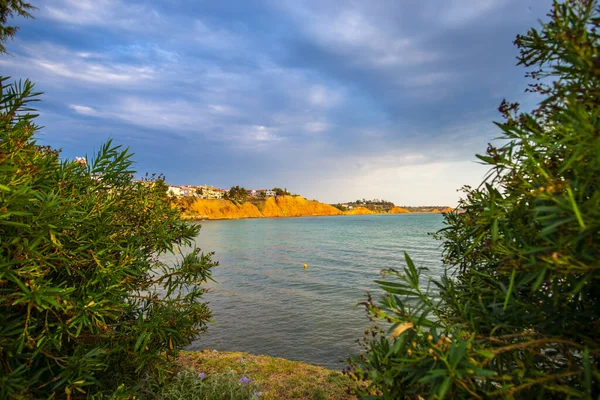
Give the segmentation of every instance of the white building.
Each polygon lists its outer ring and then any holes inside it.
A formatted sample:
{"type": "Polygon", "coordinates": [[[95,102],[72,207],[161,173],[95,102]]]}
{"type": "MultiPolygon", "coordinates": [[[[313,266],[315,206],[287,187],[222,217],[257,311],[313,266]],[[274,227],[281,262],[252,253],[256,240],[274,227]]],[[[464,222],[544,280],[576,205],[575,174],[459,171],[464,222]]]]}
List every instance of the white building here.
{"type": "Polygon", "coordinates": [[[182,192],[181,187],[177,186],[169,186],[168,191],[168,193],[169,195],[178,197],[182,196],[182,192]]]}
{"type": "Polygon", "coordinates": [[[203,186],[202,189],[203,189],[203,193],[202,198],[209,199],[222,199],[223,197],[223,190],[207,186],[203,186]]]}
{"type": "Polygon", "coordinates": [[[181,197],[193,196],[198,198],[205,199],[222,199],[226,191],[224,190],[205,185],[201,186],[168,186],[168,194],[172,196],[181,197]]]}

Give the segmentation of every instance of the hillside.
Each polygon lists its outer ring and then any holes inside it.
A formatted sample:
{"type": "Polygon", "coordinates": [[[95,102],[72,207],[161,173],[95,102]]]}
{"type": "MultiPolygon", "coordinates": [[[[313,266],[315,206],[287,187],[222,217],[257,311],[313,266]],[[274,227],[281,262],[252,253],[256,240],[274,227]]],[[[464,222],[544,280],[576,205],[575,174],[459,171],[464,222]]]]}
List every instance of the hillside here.
{"type": "Polygon", "coordinates": [[[335,207],[315,201],[308,200],[300,196],[280,196],[276,198],[270,197],[262,201],[253,203],[247,202],[239,204],[226,200],[217,200],[195,199],[186,205],[182,215],[187,218],[210,219],[232,219],[255,218],[288,217],[321,216],[341,215],[343,213],[335,207]]]}
{"type": "Polygon", "coordinates": [[[396,214],[405,213],[409,213],[409,212],[406,208],[402,208],[397,206],[395,206],[387,212],[390,214],[396,214]]]}
{"type": "Polygon", "coordinates": [[[356,207],[352,209],[344,212],[342,213],[345,215],[362,215],[377,214],[377,212],[364,207],[356,207]]]}
{"type": "MultiPolygon", "coordinates": [[[[238,381],[243,375],[259,387],[261,400],[298,399],[358,399],[357,392],[367,385],[363,382],[358,382],[349,376],[337,371],[309,364],[263,355],[255,355],[239,352],[220,352],[207,350],[200,352],[182,352],[177,362],[181,367],[183,372],[190,371],[191,383],[197,380],[198,373],[204,373],[208,379],[218,376],[232,376],[238,381]]],[[[191,398],[189,385],[185,385],[185,372],[183,378],[175,381],[172,388],[176,387],[182,398],[191,398]]]]}
{"type": "Polygon", "coordinates": [[[288,196],[269,197],[265,199],[252,199],[243,203],[238,203],[228,200],[213,200],[193,198],[182,198],[177,201],[177,206],[181,209],[183,218],[194,219],[207,219],[212,220],[227,219],[264,218],[322,216],[347,215],[396,214],[419,212],[427,212],[436,213],[453,212],[452,208],[443,206],[437,207],[430,206],[414,207],[404,207],[394,206],[388,210],[372,210],[366,207],[358,206],[346,211],[342,211],[332,205],[321,203],[315,200],[308,200],[300,196],[288,196]]]}

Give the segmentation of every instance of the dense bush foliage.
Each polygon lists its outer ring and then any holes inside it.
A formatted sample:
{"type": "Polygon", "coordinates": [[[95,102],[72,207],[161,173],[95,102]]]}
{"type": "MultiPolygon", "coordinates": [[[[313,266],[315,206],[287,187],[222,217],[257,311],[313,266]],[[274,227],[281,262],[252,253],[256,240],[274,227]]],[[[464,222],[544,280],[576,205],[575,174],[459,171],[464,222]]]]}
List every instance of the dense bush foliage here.
{"type": "Polygon", "coordinates": [[[503,133],[499,147],[490,146],[480,159],[491,167],[490,175],[477,189],[466,188],[466,198],[460,202],[460,212],[445,215],[447,227],[438,233],[444,241],[444,254],[447,275],[429,288],[421,270],[417,269],[408,257],[404,271],[387,271],[395,279],[377,281],[386,293],[379,304],[369,298],[365,303],[371,319],[392,324],[387,334],[376,325],[364,342],[368,352],[354,359],[354,371],[372,381],[371,392],[385,399],[410,398],[598,398],[600,390],[600,39],[598,35],[600,8],[597,0],[571,0],[554,4],[548,23],[517,38],[520,64],[534,69],[527,75],[535,80],[528,90],[541,94],[544,99],[533,113],[519,113],[517,105],[504,102],[499,109],[507,119],[498,125],[503,133]]]}
{"type": "Polygon", "coordinates": [[[2,96],[0,100],[0,398],[44,398],[54,393],[59,398],[81,397],[101,392],[107,393],[136,391],[136,382],[147,381],[160,382],[169,368],[171,359],[203,331],[210,315],[207,305],[201,302],[202,290],[199,285],[210,278],[211,254],[201,254],[197,249],[173,266],[159,261],[158,257],[165,252],[177,252],[180,245],[189,245],[200,229],[181,221],[178,212],[168,204],[165,186],[151,180],[137,181],[132,180],[131,154],[110,143],[103,146],[93,160],[60,160],[58,151],[37,144],[33,137],[37,129],[28,103],[36,99],[31,82],[9,85],[2,80],[2,96]]]}

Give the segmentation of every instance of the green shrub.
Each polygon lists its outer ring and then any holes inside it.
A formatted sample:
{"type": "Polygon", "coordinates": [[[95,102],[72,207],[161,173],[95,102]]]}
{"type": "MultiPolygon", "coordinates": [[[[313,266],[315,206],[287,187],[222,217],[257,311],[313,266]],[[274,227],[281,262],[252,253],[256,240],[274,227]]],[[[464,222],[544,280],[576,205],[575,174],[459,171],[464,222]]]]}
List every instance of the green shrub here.
{"type": "Polygon", "coordinates": [[[160,400],[173,400],[186,399],[209,400],[228,400],[233,399],[238,400],[255,399],[259,399],[261,394],[257,385],[250,379],[244,375],[237,374],[233,371],[215,374],[207,374],[193,370],[185,370],[178,373],[176,377],[163,386],[157,397],[160,400]]]}
{"type": "Polygon", "coordinates": [[[203,331],[210,315],[207,305],[201,302],[202,288],[198,285],[210,278],[211,254],[201,254],[198,249],[183,257],[178,265],[166,265],[157,258],[163,253],[177,251],[180,245],[189,245],[200,227],[181,222],[178,212],[170,206],[164,185],[153,180],[133,181],[131,153],[107,142],[93,160],[60,160],[58,151],[36,144],[34,115],[28,106],[37,96],[30,81],[8,86],[3,78],[0,108],[0,397],[33,398],[55,396],[73,398],[99,393],[112,393],[119,385],[121,394],[137,391],[136,383],[143,378],[160,383],[168,371],[173,357],[203,331]]]}
{"type": "Polygon", "coordinates": [[[378,398],[515,398],[530,399],[576,398],[597,399],[600,393],[600,39],[598,35],[600,8],[597,0],[572,0],[554,4],[548,23],[517,38],[520,64],[535,68],[527,75],[535,80],[529,89],[545,97],[532,114],[519,113],[517,105],[503,102],[500,109],[507,121],[498,125],[502,132],[500,147],[489,146],[486,155],[477,156],[492,169],[486,180],[476,189],[466,188],[466,198],[459,203],[460,212],[445,214],[446,227],[437,234],[444,240],[445,276],[430,288],[421,270],[416,268],[407,255],[404,271],[387,271],[395,279],[378,281],[385,294],[378,304],[370,298],[364,303],[370,316],[377,324],[365,340],[366,353],[354,358],[354,372],[372,381],[371,391],[378,398]],[[387,333],[379,321],[392,324],[387,333]]]}

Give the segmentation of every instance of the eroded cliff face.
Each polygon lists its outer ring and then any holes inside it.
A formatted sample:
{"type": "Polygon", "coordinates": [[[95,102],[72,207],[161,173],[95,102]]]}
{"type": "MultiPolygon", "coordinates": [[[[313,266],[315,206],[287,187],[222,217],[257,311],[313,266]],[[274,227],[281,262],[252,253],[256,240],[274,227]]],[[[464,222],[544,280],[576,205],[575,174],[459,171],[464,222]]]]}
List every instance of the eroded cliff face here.
{"type": "Polygon", "coordinates": [[[361,215],[376,214],[376,212],[370,210],[364,207],[356,207],[352,209],[344,212],[343,214],[348,215],[361,215]]]}
{"type": "Polygon", "coordinates": [[[308,200],[300,196],[278,196],[280,197],[266,199],[262,212],[265,217],[288,217],[311,216],[322,216],[339,215],[343,213],[336,208],[330,205],[308,200]]]}
{"type": "Polygon", "coordinates": [[[396,214],[405,213],[409,213],[409,210],[396,206],[395,206],[387,212],[390,214],[396,214]]]}
{"type": "MultiPolygon", "coordinates": [[[[214,200],[196,199],[190,200],[185,206],[185,210],[182,214],[184,218],[197,219],[233,219],[256,218],[291,217],[350,215],[363,215],[378,214],[379,212],[370,210],[365,207],[357,207],[344,212],[330,205],[313,200],[308,200],[300,196],[279,196],[275,198],[271,197],[260,201],[239,204],[226,200],[214,200]]],[[[387,214],[411,213],[407,209],[396,206],[389,210],[387,214]]],[[[441,212],[452,211],[452,208],[443,208],[441,212]]],[[[434,212],[440,212],[437,208],[434,212]]]]}
{"type": "Polygon", "coordinates": [[[186,212],[183,213],[184,217],[200,218],[205,219],[231,219],[254,218],[261,217],[263,216],[257,208],[257,207],[250,203],[236,204],[230,201],[224,200],[217,200],[195,199],[191,204],[186,212]]]}
{"type": "Polygon", "coordinates": [[[224,200],[214,200],[196,199],[189,205],[188,209],[182,216],[189,218],[214,219],[234,219],[251,218],[274,217],[328,216],[333,215],[340,215],[343,213],[335,207],[315,201],[311,201],[299,196],[280,196],[276,198],[271,197],[255,204],[248,202],[241,204],[236,204],[230,201],[224,200]]]}

